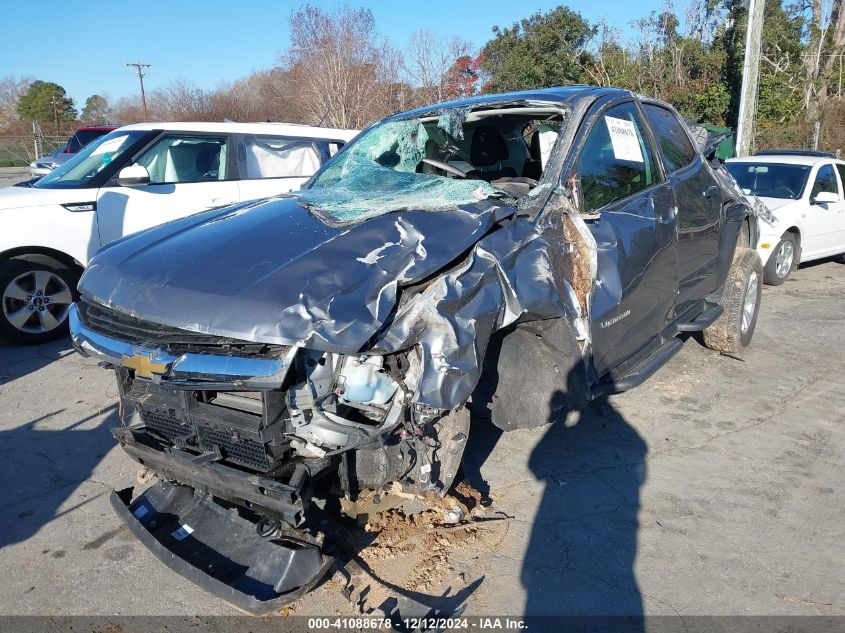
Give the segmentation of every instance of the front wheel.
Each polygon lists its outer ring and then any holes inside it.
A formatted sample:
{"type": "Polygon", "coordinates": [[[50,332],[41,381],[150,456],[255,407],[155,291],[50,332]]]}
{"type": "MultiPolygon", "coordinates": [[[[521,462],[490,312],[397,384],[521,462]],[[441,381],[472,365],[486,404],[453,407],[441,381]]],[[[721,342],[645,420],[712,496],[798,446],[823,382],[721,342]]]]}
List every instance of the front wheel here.
{"type": "Polygon", "coordinates": [[[786,281],[798,266],[798,256],[799,250],[797,240],[795,235],[791,233],[785,233],[773,252],[769,258],[765,267],[764,280],[767,285],[781,285],[786,281]]]}
{"type": "Polygon", "coordinates": [[[67,333],[67,318],[69,309],[75,297],[76,276],[75,271],[55,268],[47,265],[21,260],[9,260],[0,264],[0,331],[0,335],[16,343],[36,344],[62,337],[67,333]]]}
{"type": "Polygon", "coordinates": [[[703,331],[704,342],[707,347],[724,353],[735,354],[750,344],[757,321],[762,291],[763,269],[760,257],[754,249],[747,248],[737,250],[723,290],[720,302],[723,309],[723,315],[703,331]]]}

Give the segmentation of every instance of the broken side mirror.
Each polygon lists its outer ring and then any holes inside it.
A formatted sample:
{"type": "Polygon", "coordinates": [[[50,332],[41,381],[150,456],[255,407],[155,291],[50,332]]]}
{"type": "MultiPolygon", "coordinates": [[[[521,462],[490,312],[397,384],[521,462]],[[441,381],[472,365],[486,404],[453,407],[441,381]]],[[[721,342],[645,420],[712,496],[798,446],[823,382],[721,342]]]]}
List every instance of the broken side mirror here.
{"type": "Polygon", "coordinates": [[[116,181],[119,186],[126,186],[126,187],[146,185],[150,183],[150,176],[148,170],[141,165],[136,164],[122,168],[118,174],[116,181]]]}

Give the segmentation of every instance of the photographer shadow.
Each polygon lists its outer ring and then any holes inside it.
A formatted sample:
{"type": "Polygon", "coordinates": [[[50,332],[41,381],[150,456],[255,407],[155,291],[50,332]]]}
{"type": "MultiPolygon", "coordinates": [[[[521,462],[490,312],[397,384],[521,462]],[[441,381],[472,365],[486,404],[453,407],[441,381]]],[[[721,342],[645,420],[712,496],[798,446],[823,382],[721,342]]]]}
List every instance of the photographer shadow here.
{"type": "MultiPolygon", "coordinates": [[[[643,603],[635,573],[640,489],[646,478],[646,442],[605,397],[579,412],[569,412],[565,420],[551,425],[531,453],[528,466],[536,478],[546,484],[535,516],[520,578],[526,594],[525,615],[528,621],[535,620],[533,630],[558,630],[563,615],[567,630],[643,632],[643,603]]],[[[554,400],[565,398],[561,391],[553,396],[550,411],[561,410],[554,400]]]]}

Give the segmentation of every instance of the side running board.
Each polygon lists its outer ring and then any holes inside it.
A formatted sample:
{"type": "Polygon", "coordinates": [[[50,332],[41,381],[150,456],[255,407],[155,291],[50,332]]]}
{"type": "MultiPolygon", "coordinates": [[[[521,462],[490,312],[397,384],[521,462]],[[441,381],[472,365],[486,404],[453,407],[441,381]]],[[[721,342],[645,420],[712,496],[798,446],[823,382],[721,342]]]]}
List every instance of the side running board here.
{"type": "Polygon", "coordinates": [[[716,321],[723,313],[723,309],[721,305],[715,304],[709,304],[705,310],[693,320],[686,323],[682,323],[677,326],[679,332],[690,332],[701,331],[716,321]]]}
{"type": "Polygon", "coordinates": [[[630,370],[620,377],[600,382],[593,386],[592,391],[593,398],[624,392],[641,384],[651,376],[661,367],[680,351],[684,342],[674,337],[670,337],[630,370]]]}

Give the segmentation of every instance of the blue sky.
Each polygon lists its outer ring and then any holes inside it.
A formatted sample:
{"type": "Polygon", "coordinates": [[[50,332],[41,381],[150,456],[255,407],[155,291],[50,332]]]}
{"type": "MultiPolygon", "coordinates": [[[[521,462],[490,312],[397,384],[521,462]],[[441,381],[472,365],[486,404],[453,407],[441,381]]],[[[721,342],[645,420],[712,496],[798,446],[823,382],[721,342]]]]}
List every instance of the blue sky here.
{"type": "MultiPolygon", "coordinates": [[[[0,32],[0,75],[28,76],[62,84],[80,108],[88,94],[99,93],[115,98],[137,92],[137,80],[126,62],[146,62],[152,64],[145,83],[150,90],[166,84],[173,79],[185,77],[204,89],[245,76],[252,71],[271,67],[289,42],[287,24],[290,13],[303,3],[298,1],[217,0],[189,1],[98,2],[89,0],[39,2],[37,15],[31,3],[15,2],[4,8],[0,32]]],[[[492,25],[509,25],[525,16],[557,6],[560,1],[482,0],[375,0],[348,3],[354,6],[367,6],[373,11],[379,31],[400,48],[414,30],[428,28],[447,35],[459,35],[479,46],[489,39],[492,25]]],[[[592,22],[604,19],[626,32],[631,22],[663,6],[662,0],[627,1],[623,0],[578,0],[568,5],[592,22]]],[[[330,10],[341,3],[311,1],[330,10]]]]}

